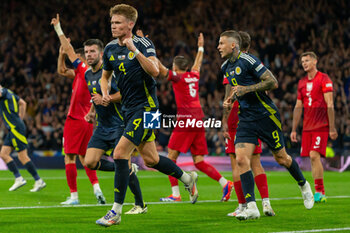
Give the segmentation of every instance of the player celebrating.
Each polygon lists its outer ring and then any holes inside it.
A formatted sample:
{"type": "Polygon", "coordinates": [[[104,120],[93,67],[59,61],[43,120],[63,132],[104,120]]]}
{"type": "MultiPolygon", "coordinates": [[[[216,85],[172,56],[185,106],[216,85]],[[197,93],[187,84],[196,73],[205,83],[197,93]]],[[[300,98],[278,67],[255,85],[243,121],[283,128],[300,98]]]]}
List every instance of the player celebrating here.
{"type": "Polygon", "coordinates": [[[26,184],[26,179],[25,181],[18,170],[16,165],[10,155],[14,148],[18,153],[18,157],[20,161],[25,167],[27,170],[33,177],[35,181],[33,189],[30,190],[30,192],[37,192],[46,187],[46,183],[42,180],[38,174],[34,165],[28,156],[27,145],[28,145],[27,140],[25,136],[26,132],[26,127],[23,121],[25,115],[26,109],[26,102],[11,91],[5,88],[0,85],[0,113],[3,121],[6,127],[9,131],[4,140],[4,143],[2,147],[0,152],[0,156],[6,164],[9,170],[14,174],[15,178],[15,182],[9,189],[9,191],[14,191],[26,184]]]}
{"type": "MultiPolygon", "coordinates": [[[[120,112],[122,106],[118,103],[121,99],[121,95],[117,87],[117,81],[114,75],[112,76],[110,93],[112,98],[109,105],[104,106],[102,100],[102,95],[100,85],[100,80],[102,73],[102,65],[103,43],[97,39],[88,39],[84,44],[84,52],[87,60],[87,64],[91,67],[85,72],[85,79],[88,85],[89,91],[92,97],[93,103],[89,112],[85,117],[86,122],[93,122],[96,115],[97,126],[90,140],[84,161],[89,168],[94,170],[111,171],[115,171],[115,167],[114,163],[107,160],[100,159],[106,153],[110,155],[122,135],[124,129],[123,118],[120,112]]],[[[147,212],[147,207],[144,203],[138,179],[135,173],[137,168],[130,170],[129,186],[135,197],[135,206],[125,214],[139,214],[147,212]]]]}
{"type": "Polygon", "coordinates": [[[314,179],[315,187],[315,193],[314,198],[315,202],[326,202],[325,191],[323,181],[323,166],[321,162],[321,156],[325,157],[328,137],[328,134],[333,141],[337,138],[337,132],[335,128],[334,116],[333,93],[333,84],[328,75],[317,70],[317,55],[313,52],[306,52],[301,55],[301,63],[307,75],[298,82],[298,94],[296,103],[293,114],[293,123],[291,135],[290,134],[292,142],[297,142],[297,135],[296,130],[302,114],[302,110],[304,107],[304,114],[301,151],[301,156],[309,156],[311,161],[312,175],[314,179]]]}
{"type": "MultiPolygon", "coordinates": [[[[202,63],[204,50],[204,38],[201,32],[198,39],[198,52],[190,72],[187,72],[189,65],[189,60],[182,56],[177,56],[174,58],[172,70],[169,70],[159,62],[160,76],[165,77],[172,82],[177,108],[177,122],[195,119],[197,121],[201,121],[204,116],[200,103],[198,94],[199,88],[198,84],[199,80],[200,68],[202,63]]],[[[170,138],[168,149],[168,156],[175,164],[180,152],[185,153],[191,148],[192,157],[196,168],[206,174],[211,178],[219,182],[223,189],[223,195],[221,201],[228,201],[230,197],[233,186],[233,182],[229,181],[218,172],[217,169],[210,164],[204,161],[204,155],[208,154],[204,128],[195,128],[191,127],[187,128],[182,128],[177,125],[170,138]]],[[[171,176],[169,176],[170,183],[172,188],[172,195],[159,200],[167,202],[181,201],[181,198],[177,179],[171,176]]]]}
{"type": "Polygon", "coordinates": [[[103,62],[104,66],[101,81],[101,87],[104,102],[109,102],[111,98],[108,92],[108,81],[114,71],[118,81],[118,85],[122,98],[122,106],[125,128],[122,136],[114,151],[114,158],[116,166],[115,181],[115,200],[112,209],[103,217],[97,220],[96,223],[105,226],[109,226],[120,223],[121,219],[122,208],[129,179],[129,172],[128,161],[135,148],[137,148],[148,167],[152,167],[168,175],[172,175],[182,181],[190,194],[190,199],[192,203],[196,202],[198,195],[196,184],[198,177],[195,171],[190,174],[185,173],[174,163],[170,159],[158,155],[154,141],[155,137],[153,131],[143,127],[144,123],[144,113],[152,113],[154,118],[159,117],[158,106],[158,101],[156,97],[156,81],[151,77],[157,77],[159,73],[158,62],[155,49],[153,43],[148,39],[135,36],[131,33],[137,19],[137,10],[131,6],[124,4],[118,4],[110,9],[112,37],[118,38],[110,42],[105,48],[103,56],[103,62]]]}
{"type": "Polygon", "coordinates": [[[86,122],[84,117],[89,111],[91,106],[90,99],[90,94],[86,83],[84,79],[84,74],[88,67],[81,61],[83,58],[83,54],[79,55],[75,53],[73,48],[64,34],[61,28],[58,13],[57,18],[53,18],[51,22],[60,40],[62,48],[59,55],[58,62],[58,73],[66,77],[74,79],[72,90],[72,94],[68,113],[64,128],[63,138],[65,158],[65,163],[67,182],[70,189],[71,195],[68,199],[60,204],[75,205],[79,203],[77,188],[77,177],[76,160],[77,154],[82,163],[93,187],[95,196],[100,204],[105,204],[105,199],[100,188],[97,176],[96,171],[92,170],[85,166],[83,155],[85,156],[87,145],[92,134],[93,128],[92,124],[86,122]],[[64,50],[69,59],[74,65],[75,69],[67,69],[64,64],[65,62],[65,57],[63,54],[64,50]]]}
{"type": "MultiPolygon", "coordinates": [[[[239,105],[237,100],[233,104],[231,111],[228,117],[229,118],[222,121],[228,125],[223,128],[228,128],[228,132],[223,132],[226,137],[226,153],[229,154],[231,161],[232,171],[235,190],[239,205],[234,212],[228,214],[228,216],[235,216],[244,210],[246,206],[246,201],[243,192],[240,178],[238,169],[236,163],[236,159],[234,141],[235,136],[238,123],[238,117],[239,105]]],[[[261,164],[260,159],[260,153],[262,152],[260,139],[258,139],[258,144],[255,148],[251,160],[251,167],[254,174],[254,179],[262,199],[263,213],[267,216],[276,216],[270,204],[269,197],[267,179],[264,169],[261,164]]],[[[250,35],[247,32],[239,31],[242,40],[240,48],[243,53],[248,53],[250,47],[251,41],[250,35]]],[[[224,75],[223,83],[230,91],[231,86],[226,84],[229,84],[228,80],[224,75]]]]}
{"type": "MultiPolygon", "coordinates": [[[[229,112],[229,108],[234,100],[237,99],[240,105],[239,122],[237,129],[235,141],[235,148],[237,164],[240,174],[243,191],[247,204],[247,208],[235,217],[240,220],[260,218],[260,213],[256,205],[254,191],[254,179],[250,165],[250,161],[256,145],[258,145],[258,138],[267,143],[276,161],[281,165],[286,167],[296,181],[297,181],[302,192],[305,207],[309,209],[313,207],[314,201],[311,189],[309,184],[304,177],[297,163],[286,153],[279,115],[277,108],[265,92],[276,88],[278,84],[277,81],[270,71],[254,56],[249,54],[245,54],[240,51],[241,38],[238,32],[232,30],[223,32],[220,36],[218,48],[222,58],[227,59],[221,68],[232,87],[232,94],[226,93],[226,97],[224,104],[224,119],[227,119],[229,112]]],[[[226,92],[230,90],[226,88],[226,92]]]]}

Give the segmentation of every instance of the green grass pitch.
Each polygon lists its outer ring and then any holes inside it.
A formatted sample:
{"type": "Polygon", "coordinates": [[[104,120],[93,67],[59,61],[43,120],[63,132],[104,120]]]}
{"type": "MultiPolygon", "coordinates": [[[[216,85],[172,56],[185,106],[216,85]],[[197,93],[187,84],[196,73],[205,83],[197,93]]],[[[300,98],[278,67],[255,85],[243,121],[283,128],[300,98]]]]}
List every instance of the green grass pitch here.
{"type": "MultiPolygon", "coordinates": [[[[8,188],[14,183],[13,175],[8,171],[0,171],[0,232],[132,232],[248,232],[268,232],[297,231],[322,229],[322,232],[333,232],[336,228],[346,232],[350,232],[350,172],[339,173],[331,172],[325,172],[325,185],[328,202],[317,204],[310,211],[304,208],[299,188],[288,172],[267,172],[271,203],[276,214],[275,218],[262,216],[259,220],[253,220],[241,222],[232,217],[227,217],[226,214],[233,211],[237,205],[236,197],[233,191],[230,201],[225,203],[219,202],[222,194],[220,184],[199,172],[199,179],[198,183],[199,197],[198,201],[195,205],[188,203],[189,198],[181,183],[180,187],[183,203],[159,203],[159,198],[170,194],[170,186],[167,176],[153,171],[140,171],[138,175],[143,193],[144,199],[148,205],[148,213],[134,216],[122,215],[122,221],[120,225],[107,228],[96,225],[95,221],[104,215],[110,208],[113,201],[113,185],[114,173],[98,172],[101,187],[107,200],[107,205],[96,205],[96,200],[93,194],[93,190],[84,170],[78,170],[78,189],[81,206],[73,207],[63,207],[58,204],[65,200],[69,193],[64,170],[38,170],[41,176],[47,184],[46,188],[37,193],[29,192],[34,182],[25,169],[20,171],[27,181],[27,185],[14,192],[9,192],[8,188]],[[328,231],[324,229],[334,229],[328,231]]],[[[132,207],[133,197],[128,189],[123,212],[127,211],[132,207]]],[[[309,172],[304,172],[306,177],[313,187],[313,181],[309,172]]],[[[231,179],[231,172],[224,172],[225,177],[231,179]]],[[[261,200],[258,199],[257,204],[262,214],[261,200]]],[[[260,197],[256,189],[256,198],[260,197]]]]}

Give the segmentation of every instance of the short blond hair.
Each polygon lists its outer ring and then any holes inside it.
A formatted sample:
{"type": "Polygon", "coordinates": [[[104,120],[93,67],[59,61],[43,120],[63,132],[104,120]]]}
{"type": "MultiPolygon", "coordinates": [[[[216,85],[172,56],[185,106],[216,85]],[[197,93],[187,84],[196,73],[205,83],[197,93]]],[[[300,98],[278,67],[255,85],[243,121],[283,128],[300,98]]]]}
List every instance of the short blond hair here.
{"type": "Polygon", "coordinates": [[[114,15],[122,15],[129,20],[134,22],[135,24],[136,22],[138,17],[138,13],[136,9],[133,7],[129,5],[125,4],[118,4],[112,7],[111,6],[110,13],[110,17],[112,17],[114,15]]]}
{"type": "Polygon", "coordinates": [[[309,51],[302,53],[300,57],[300,62],[302,58],[302,57],[309,56],[312,58],[315,58],[313,59],[318,60],[318,58],[316,54],[314,54],[316,53],[312,51],[309,51]]]}

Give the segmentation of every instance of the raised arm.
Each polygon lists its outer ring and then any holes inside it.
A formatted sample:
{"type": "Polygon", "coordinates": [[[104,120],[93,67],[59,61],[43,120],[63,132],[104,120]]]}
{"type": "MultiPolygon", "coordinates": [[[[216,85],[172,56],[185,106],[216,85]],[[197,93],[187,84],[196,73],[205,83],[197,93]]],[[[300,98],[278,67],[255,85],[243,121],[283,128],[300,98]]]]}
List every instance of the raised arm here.
{"type": "Polygon", "coordinates": [[[293,118],[292,127],[292,131],[290,135],[291,141],[293,142],[297,142],[297,135],[296,131],[300,121],[302,114],[303,109],[303,105],[301,100],[297,99],[297,101],[293,111],[293,118]]]}
{"type": "Polygon", "coordinates": [[[200,33],[198,39],[198,51],[193,65],[191,69],[193,71],[201,72],[200,71],[201,65],[202,65],[204,49],[204,38],[203,33],[200,33]]]}
{"type": "Polygon", "coordinates": [[[155,57],[154,56],[146,57],[136,48],[133,42],[132,38],[128,38],[123,41],[123,42],[131,52],[133,52],[136,58],[139,62],[142,67],[149,75],[153,77],[157,77],[159,74],[159,68],[158,59],[155,57]]]}
{"type": "Polygon", "coordinates": [[[58,74],[63,75],[61,76],[67,77],[73,79],[75,78],[75,73],[73,69],[68,69],[65,64],[65,57],[66,55],[64,54],[62,45],[61,44],[59,51],[58,62],[57,66],[57,70],[58,74]]]}
{"type": "Polygon", "coordinates": [[[234,87],[234,94],[238,97],[239,97],[251,92],[262,91],[268,91],[276,89],[278,86],[278,82],[277,80],[271,72],[271,71],[267,69],[260,77],[261,82],[258,83],[253,85],[245,86],[241,86],[239,85],[234,87]]]}
{"type": "Polygon", "coordinates": [[[332,140],[335,140],[338,136],[338,134],[335,127],[334,107],[333,98],[333,92],[327,92],[325,93],[324,94],[324,98],[327,105],[327,112],[329,124],[329,135],[332,140]]]}
{"type": "Polygon", "coordinates": [[[20,98],[18,102],[19,108],[19,116],[23,121],[26,111],[26,107],[27,105],[25,101],[21,98],[20,98]]]}
{"type": "Polygon", "coordinates": [[[51,20],[51,25],[53,25],[56,32],[58,36],[64,51],[67,55],[70,61],[73,62],[78,58],[78,56],[75,52],[73,47],[70,42],[69,39],[66,38],[61,28],[59,18],[59,14],[57,14],[56,17],[51,20]]]}

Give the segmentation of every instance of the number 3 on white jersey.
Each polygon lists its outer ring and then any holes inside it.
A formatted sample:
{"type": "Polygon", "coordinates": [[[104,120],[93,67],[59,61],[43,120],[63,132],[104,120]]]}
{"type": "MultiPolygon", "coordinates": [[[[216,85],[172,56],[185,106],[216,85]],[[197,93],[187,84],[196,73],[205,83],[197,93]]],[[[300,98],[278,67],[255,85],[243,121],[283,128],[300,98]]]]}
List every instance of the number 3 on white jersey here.
{"type": "Polygon", "coordinates": [[[195,83],[189,83],[189,90],[190,94],[192,97],[196,97],[196,89],[193,87],[195,87],[195,83]]]}

